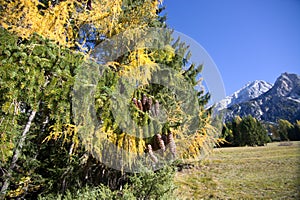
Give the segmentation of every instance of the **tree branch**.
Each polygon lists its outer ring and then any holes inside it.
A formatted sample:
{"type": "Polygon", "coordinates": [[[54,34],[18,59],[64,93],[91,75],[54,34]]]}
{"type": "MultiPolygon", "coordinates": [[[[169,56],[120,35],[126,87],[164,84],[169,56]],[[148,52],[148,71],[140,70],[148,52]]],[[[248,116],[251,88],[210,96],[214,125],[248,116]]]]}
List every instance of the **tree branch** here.
{"type": "MultiPolygon", "coordinates": [[[[10,182],[11,174],[16,165],[17,162],[20,156],[21,151],[28,133],[30,129],[31,125],[32,122],[35,117],[37,111],[35,110],[33,110],[30,115],[23,131],[20,139],[14,151],[11,163],[7,173],[6,176],[5,180],[1,189],[0,195],[0,199],[5,198],[7,190],[10,184],[10,182]]],[[[38,107],[40,103],[39,101],[38,105],[38,107]]]]}

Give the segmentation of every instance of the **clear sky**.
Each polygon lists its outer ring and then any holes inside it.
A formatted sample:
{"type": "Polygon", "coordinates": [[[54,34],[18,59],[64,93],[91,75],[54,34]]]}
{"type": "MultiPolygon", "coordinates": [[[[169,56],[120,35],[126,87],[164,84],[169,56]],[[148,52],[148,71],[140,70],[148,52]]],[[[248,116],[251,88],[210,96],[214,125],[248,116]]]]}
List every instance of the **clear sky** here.
{"type": "Polygon", "coordinates": [[[300,0],[184,0],[165,0],[162,4],[166,6],[167,22],[169,27],[185,34],[197,41],[208,53],[212,58],[219,70],[225,86],[226,94],[229,95],[239,89],[250,81],[259,80],[264,80],[273,84],[277,78],[282,72],[287,72],[300,74],[300,0]]]}

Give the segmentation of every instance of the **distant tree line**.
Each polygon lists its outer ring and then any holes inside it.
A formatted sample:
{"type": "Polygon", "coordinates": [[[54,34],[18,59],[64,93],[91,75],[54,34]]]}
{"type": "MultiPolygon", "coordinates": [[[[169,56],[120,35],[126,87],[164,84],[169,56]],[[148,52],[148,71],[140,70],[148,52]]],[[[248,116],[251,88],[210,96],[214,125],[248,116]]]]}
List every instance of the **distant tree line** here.
{"type": "Polygon", "coordinates": [[[224,126],[222,130],[222,137],[227,141],[221,146],[262,146],[266,144],[266,143],[270,141],[270,139],[267,134],[267,131],[264,127],[261,122],[249,115],[249,116],[244,117],[242,118],[238,116],[231,122],[227,122],[224,126]]]}
{"type": "Polygon", "coordinates": [[[232,121],[224,124],[222,131],[221,137],[227,141],[220,145],[223,147],[227,147],[232,146],[230,147],[241,146],[262,146],[269,142],[276,141],[300,141],[300,121],[297,121],[293,124],[288,121],[283,119],[279,119],[277,123],[269,124],[263,123],[249,115],[242,118],[238,116],[232,121]]]}
{"type": "Polygon", "coordinates": [[[269,131],[271,140],[274,141],[299,141],[300,139],[300,121],[298,120],[292,124],[292,123],[288,121],[283,119],[279,119],[277,123],[277,124],[268,125],[267,127],[269,131]]]}

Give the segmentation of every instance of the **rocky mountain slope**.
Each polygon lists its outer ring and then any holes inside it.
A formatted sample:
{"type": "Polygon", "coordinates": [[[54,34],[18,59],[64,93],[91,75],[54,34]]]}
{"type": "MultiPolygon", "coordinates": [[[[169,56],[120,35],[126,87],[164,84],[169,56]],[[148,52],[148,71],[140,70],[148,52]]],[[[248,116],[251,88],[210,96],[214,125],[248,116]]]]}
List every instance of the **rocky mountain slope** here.
{"type": "Polygon", "coordinates": [[[239,90],[235,92],[230,96],[228,96],[224,99],[219,102],[215,105],[215,110],[218,111],[222,110],[231,106],[237,104],[253,99],[268,91],[272,86],[273,85],[269,83],[262,80],[255,80],[257,81],[250,82],[243,87],[239,90]]]}
{"type": "MultiPolygon", "coordinates": [[[[271,85],[269,84],[261,84],[266,87],[261,87],[262,91],[257,87],[249,87],[254,89],[250,94],[253,93],[255,97],[253,99],[251,95],[246,95],[249,94],[244,92],[245,96],[239,95],[244,97],[242,98],[231,98],[231,102],[225,108],[225,120],[228,121],[232,120],[234,117],[238,115],[242,117],[250,114],[254,117],[260,120],[272,122],[275,122],[279,119],[285,119],[293,122],[300,119],[300,76],[296,74],[283,73],[276,81],[270,89],[266,89],[271,85]]],[[[237,92],[237,94],[241,94],[241,92],[237,92]]],[[[218,108],[218,103],[215,108],[218,108]]]]}

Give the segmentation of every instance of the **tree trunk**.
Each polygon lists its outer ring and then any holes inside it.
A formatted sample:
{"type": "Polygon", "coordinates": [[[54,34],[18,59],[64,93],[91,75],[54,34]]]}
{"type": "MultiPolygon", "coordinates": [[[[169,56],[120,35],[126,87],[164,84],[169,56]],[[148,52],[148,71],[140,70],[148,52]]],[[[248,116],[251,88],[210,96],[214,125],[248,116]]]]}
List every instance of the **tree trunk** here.
{"type": "Polygon", "coordinates": [[[7,173],[6,176],[5,180],[1,189],[0,198],[0,199],[4,199],[6,195],[7,189],[9,188],[11,175],[12,172],[15,167],[18,160],[20,156],[23,145],[27,136],[28,131],[29,132],[31,125],[32,122],[35,117],[37,111],[35,110],[33,110],[30,115],[27,122],[25,127],[23,131],[20,139],[14,151],[11,163],[7,173]]]}

